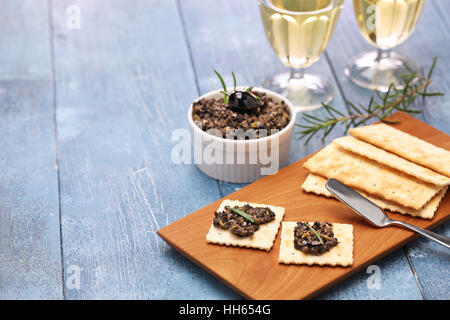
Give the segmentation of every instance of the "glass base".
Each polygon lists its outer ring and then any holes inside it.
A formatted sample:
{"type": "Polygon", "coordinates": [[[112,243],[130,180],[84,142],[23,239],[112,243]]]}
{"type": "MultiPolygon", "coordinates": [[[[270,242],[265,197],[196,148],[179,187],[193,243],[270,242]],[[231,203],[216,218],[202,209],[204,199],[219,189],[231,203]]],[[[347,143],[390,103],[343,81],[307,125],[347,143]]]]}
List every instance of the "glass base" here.
{"type": "Polygon", "coordinates": [[[322,75],[311,73],[300,73],[296,76],[289,72],[276,75],[273,77],[266,80],[262,85],[263,87],[281,94],[291,101],[296,111],[300,111],[313,110],[321,107],[323,103],[327,104],[333,99],[334,93],[333,85],[322,75]]]}
{"type": "Polygon", "coordinates": [[[388,90],[390,84],[393,83],[398,89],[402,89],[405,86],[401,76],[402,74],[409,73],[413,70],[417,70],[415,63],[409,59],[393,52],[392,53],[380,51],[371,51],[369,52],[364,52],[353,57],[348,63],[345,69],[345,74],[352,82],[361,87],[373,90],[384,92],[388,90]]]}

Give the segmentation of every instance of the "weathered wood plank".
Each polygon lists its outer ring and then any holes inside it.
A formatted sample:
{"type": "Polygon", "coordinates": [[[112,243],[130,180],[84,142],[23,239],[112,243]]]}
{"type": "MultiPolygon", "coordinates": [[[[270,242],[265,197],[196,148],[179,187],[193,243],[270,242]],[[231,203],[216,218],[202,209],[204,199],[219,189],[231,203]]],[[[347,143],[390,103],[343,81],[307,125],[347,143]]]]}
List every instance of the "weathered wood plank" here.
{"type": "MultiPolygon", "coordinates": [[[[424,238],[419,238],[407,246],[406,249],[412,265],[416,273],[424,294],[425,299],[440,300],[450,300],[450,295],[449,283],[450,275],[450,271],[448,266],[450,261],[448,250],[444,247],[427,240],[424,238]]],[[[447,223],[435,229],[434,231],[448,237],[450,236],[450,225],[447,221],[447,223]]]]}
{"type": "MultiPolygon", "coordinates": [[[[450,133],[450,100],[449,96],[450,80],[447,71],[450,67],[450,56],[446,53],[450,51],[450,37],[448,33],[448,22],[446,13],[450,13],[450,4],[442,1],[428,1],[425,6],[423,14],[417,28],[409,39],[394,50],[413,59],[417,65],[423,67],[428,70],[434,56],[438,56],[438,63],[433,76],[434,82],[431,87],[430,91],[440,91],[448,94],[443,97],[434,97],[427,100],[426,106],[421,105],[420,100],[416,107],[423,110],[423,114],[417,115],[418,118],[444,132],[450,133]]],[[[345,76],[343,71],[348,60],[361,51],[374,49],[359,34],[351,3],[346,3],[346,7],[343,13],[341,21],[337,28],[335,36],[331,41],[327,51],[346,98],[354,102],[367,102],[372,92],[358,87],[350,82],[345,76]]],[[[442,283],[444,274],[448,274],[448,261],[443,261],[440,249],[429,241],[421,239],[413,242],[405,248],[417,276],[420,285],[426,299],[436,299],[450,296],[450,287],[442,283]],[[429,272],[431,264],[434,272],[429,272]],[[426,260],[422,259],[426,255],[426,260]]],[[[449,223],[439,228],[442,233],[448,233],[449,223]]]]}
{"type": "Polygon", "coordinates": [[[0,57],[0,162],[2,170],[0,176],[0,299],[63,299],[58,192],[58,182],[56,166],[56,157],[55,134],[51,70],[52,70],[49,36],[48,10],[46,1],[19,1],[9,0],[0,2],[0,46],[2,50],[0,57]]]}
{"type": "Polygon", "coordinates": [[[170,249],[155,233],[161,227],[217,199],[219,195],[216,181],[205,176],[193,165],[175,165],[171,160],[171,150],[175,143],[170,140],[174,129],[187,128],[186,113],[189,105],[198,94],[176,6],[174,1],[98,1],[77,1],[81,14],[81,29],[66,29],[66,9],[73,1],[57,1],[53,3],[56,82],[57,86],[57,114],[60,163],[62,228],[65,267],[75,266],[81,269],[81,281],[79,290],[66,290],[67,298],[120,298],[129,299],[174,298],[195,299],[233,297],[231,291],[170,249]]]}
{"type": "Polygon", "coordinates": [[[410,271],[405,264],[405,256],[401,249],[384,258],[374,264],[369,266],[362,271],[345,280],[340,284],[319,295],[316,299],[325,300],[393,300],[398,299],[415,300],[422,299],[420,291],[417,287],[414,277],[410,276],[410,271]]]}
{"type": "MultiPolygon", "coordinates": [[[[267,76],[285,70],[265,38],[260,20],[257,2],[243,1],[214,1],[214,6],[205,5],[205,1],[195,0],[182,0],[180,4],[186,26],[196,72],[201,93],[219,88],[220,84],[212,70],[217,69],[221,72],[227,82],[231,83],[231,70],[237,74],[238,84],[247,85],[259,85],[267,76]]],[[[383,290],[368,290],[365,281],[369,276],[364,271],[354,277],[349,281],[335,287],[334,292],[343,292],[343,296],[364,299],[374,298],[383,299],[385,293],[392,291],[393,298],[421,298],[420,294],[407,260],[401,250],[379,262],[384,279],[383,290]],[[403,290],[393,290],[397,286],[396,277],[403,278],[403,290]]],[[[291,163],[317,150],[323,146],[319,137],[315,137],[306,147],[293,136],[291,155],[291,163]]],[[[324,55],[321,60],[312,66],[310,70],[326,75],[332,80],[333,72],[324,55]]],[[[239,189],[246,184],[233,184],[221,182],[220,186],[222,197],[239,189]]],[[[332,104],[339,110],[346,110],[336,81],[334,82],[335,92],[335,98],[332,104]]],[[[348,24],[353,17],[349,17],[348,11],[352,10],[350,2],[345,5],[344,16],[347,21],[340,21],[339,24],[348,24]]],[[[343,130],[338,128],[325,139],[325,144],[329,143],[332,139],[343,134],[343,130]]],[[[336,33],[340,32],[340,37],[345,37],[346,30],[338,27],[336,33]]],[[[334,57],[333,50],[328,50],[328,56],[332,61],[334,57]]],[[[368,100],[368,92],[362,92],[361,96],[368,100]]],[[[335,294],[329,294],[328,298],[340,297],[335,294]]],[[[321,114],[324,110],[315,110],[314,114],[321,114]]],[[[342,70],[338,68],[334,72],[343,74],[342,70]]],[[[360,37],[358,47],[365,40],[360,37]]]]}

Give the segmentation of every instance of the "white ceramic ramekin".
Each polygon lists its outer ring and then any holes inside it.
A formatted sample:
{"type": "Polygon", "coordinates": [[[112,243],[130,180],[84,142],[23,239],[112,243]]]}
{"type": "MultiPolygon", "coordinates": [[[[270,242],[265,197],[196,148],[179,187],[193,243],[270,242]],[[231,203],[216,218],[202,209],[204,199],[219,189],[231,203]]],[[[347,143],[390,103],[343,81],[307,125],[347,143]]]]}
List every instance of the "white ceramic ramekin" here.
{"type": "MultiPolygon", "coordinates": [[[[295,120],[295,113],[293,105],[284,97],[272,91],[263,88],[255,87],[253,91],[263,92],[276,101],[284,101],[289,109],[291,118],[287,126],[278,132],[269,136],[261,138],[249,140],[233,140],[215,136],[202,130],[193,122],[192,111],[193,106],[191,105],[188,111],[188,121],[193,134],[194,154],[194,161],[202,172],[213,178],[224,181],[236,183],[247,183],[252,182],[266,175],[275,173],[281,168],[287,165],[289,160],[290,146],[295,120]]],[[[221,90],[215,90],[199,97],[197,101],[201,99],[218,98],[222,96],[221,90]]]]}

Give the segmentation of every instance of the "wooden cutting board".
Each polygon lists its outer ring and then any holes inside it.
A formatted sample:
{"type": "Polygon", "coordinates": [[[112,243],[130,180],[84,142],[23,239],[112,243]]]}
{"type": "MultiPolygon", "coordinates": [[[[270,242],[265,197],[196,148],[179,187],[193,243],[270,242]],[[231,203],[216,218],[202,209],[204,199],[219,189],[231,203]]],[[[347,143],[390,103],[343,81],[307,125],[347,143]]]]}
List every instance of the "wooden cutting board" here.
{"type": "MultiPolygon", "coordinates": [[[[202,268],[216,277],[244,297],[254,299],[298,299],[311,298],[342,280],[404,245],[416,237],[414,233],[398,227],[391,227],[380,229],[371,227],[344,205],[336,200],[305,193],[300,187],[309,172],[302,167],[306,157],[280,170],[277,174],[263,178],[159,230],[158,234],[173,248],[202,268]],[[267,252],[253,249],[221,246],[206,243],[205,237],[211,225],[214,213],[223,199],[230,199],[285,207],[286,211],[284,221],[303,221],[326,220],[339,223],[348,223],[354,225],[354,262],[352,267],[341,267],[284,265],[278,263],[278,257],[280,241],[280,229],[271,251],[267,252]]],[[[416,136],[437,146],[450,150],[450,137],[434,128],[404,113],[397,113],[389,119],[402,121],[396,128],[416,136]]],[[[450,215],[450,192],[447,192],[432,220],[424,220],[399,214],[388,213],[390,217],[410,223],[423,228],[432,229],[448,220],[450,215]]]]}

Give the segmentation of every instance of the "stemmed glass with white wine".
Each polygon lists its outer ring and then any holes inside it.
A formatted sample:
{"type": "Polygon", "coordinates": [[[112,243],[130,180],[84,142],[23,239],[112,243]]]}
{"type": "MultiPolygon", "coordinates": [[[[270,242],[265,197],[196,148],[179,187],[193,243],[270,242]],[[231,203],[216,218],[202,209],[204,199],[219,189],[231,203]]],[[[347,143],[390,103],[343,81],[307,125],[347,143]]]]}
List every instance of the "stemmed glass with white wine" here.
{"type": "Polygon", "coordinates": [[[308,72],[304,70],[318,60],[321,54],[325,49],[332,35],[343,4],[343,0],[258,0],[262,20],[267,38],[281,61],[285,66],[289,67],[290,71],[276,75],[266,80],[263,86],[287,97],[299,111],[316,109],[324,103],[330,102],[333,98],[333,87],[326,77],[318,74],[308,72]]]}
{"type": "Polygon", "coordinates": [[[408,38],[415,28],[421,15],[425,0],[353,0],[354,9],[360,31],[364,38],[371,44],[377,47],[377,50],[361,53],[351,59],[345,69],[345,74],[356,84],[362,87],[383,92],[387,91],[391,83],[400,90],[403,86],[402,74],[409,73],[413,70],[417,69],[415,63],[406,57],[390,50],[403,42],[408,38]]]}

